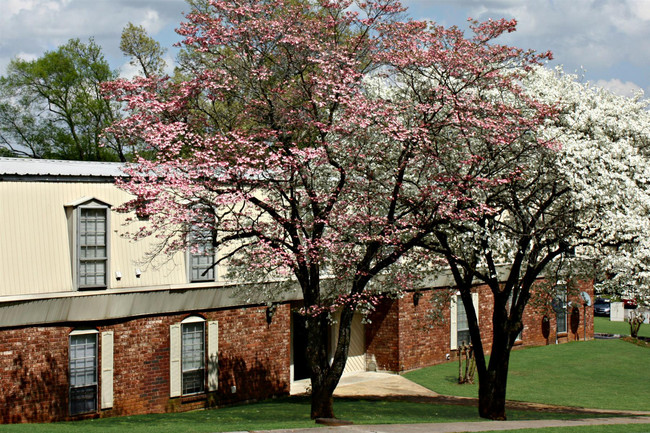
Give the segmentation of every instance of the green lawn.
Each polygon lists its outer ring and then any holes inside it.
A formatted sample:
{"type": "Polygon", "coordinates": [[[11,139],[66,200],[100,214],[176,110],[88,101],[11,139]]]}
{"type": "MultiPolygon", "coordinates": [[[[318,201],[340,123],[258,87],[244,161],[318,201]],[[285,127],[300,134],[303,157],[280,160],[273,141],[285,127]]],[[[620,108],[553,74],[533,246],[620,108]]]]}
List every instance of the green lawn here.
{"type": "MultiPolygon", "coordinates": [[[[529,348],[513,351],[510,362],[507,399],[514,400],[573,406],[609,409],[650,410],[650,370],[647,365],[650,355],[648,349],[615,339],[611,340],[598,340],[529,348]]],[[[457,385],[458,363],[452,362],[407,373],[405,377],[433,390],[441,394],[477,397],[477,385],[457,385]]]]}
{"type": "MultiPolygon", "coordinates": [[[[84,433],[88,432],[169,433],[181,432],[186,433],[263,430],[270,429],[316,427],[315,423],[309,419],[309,399],[302,397],[291,397],[253,404],[183,413],[119,417],[69,423],[0,425],[0,432],[18,432],[41,433],[48,432],[84,433]]],[[[357,400],[341,399],[335,401],[335,412],[339,418],[350,420],[357,424],[435,423],[442,422],[481,421],[474,406],[438,405],[419,403],[357,400]]],[[[508,411],[509,419],[573,419],[585,416],[526,411],[508,411]]]]}
{"type": "MultiPolygon", "coordinates": [[[[650,373],[647,364],[649,349],[640,347],[618,340],[596,340],[518,350],[512,354],[508,399],[599,408],[648,410],[650,403],[648,388],[650,373]]],[[[158,433],[186,432],[190,433],[262,430],[280,428],[315,427],[313,421],[309,419],[309,399],[302,397],[291,397],[253,404],[184,413],[118,417],[69,423],[0,425],[0,432],[61,433],[103,432],[158,433]]],[[[380,424],[479,421],[476,407],[422,403],[339,399],[335,401],[335,412],[339,418],[350,420],[357,424],[380,424]]],[[[456,385],[457,363],[449,363],[408,373],[406,377],[443,394],[476,396],[476,386],[456,385]]],[[[525,430],[526,433],[555,433],[650,432],[650,426],[625,425],[627,426],[577,427],[558,429],[525,430]]],[[[586,417],[566,414],[509,410],[508,419],[571,419],[586,417]]]]}
{"type": "MultiPolygon", "coordinates": [[[[625,335],[630,336],[630,328],[628,322],[619,322],[611,321],[606,317],[594,317],[594,332],[599,333],[625,335]]],[[[639,330],[639,337],[650,337],[650,324],[642,324],[639,330]]]]}

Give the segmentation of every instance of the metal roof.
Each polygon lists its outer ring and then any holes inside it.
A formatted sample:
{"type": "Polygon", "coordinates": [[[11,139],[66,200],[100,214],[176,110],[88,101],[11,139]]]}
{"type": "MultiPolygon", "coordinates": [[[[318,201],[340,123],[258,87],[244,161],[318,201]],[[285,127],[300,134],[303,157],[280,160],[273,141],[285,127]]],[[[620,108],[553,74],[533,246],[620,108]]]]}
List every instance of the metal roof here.
{"type": "Polygon", "coordinates": [[[46,178],[51,177],[80,178],[80,177],[103,178],[111,177],[111,178],[127,176],[122,170],[125,164],[114,162],[78,161],[14,158],[0,157],[0,176],[5,177],[42,177],[46,178]]]}

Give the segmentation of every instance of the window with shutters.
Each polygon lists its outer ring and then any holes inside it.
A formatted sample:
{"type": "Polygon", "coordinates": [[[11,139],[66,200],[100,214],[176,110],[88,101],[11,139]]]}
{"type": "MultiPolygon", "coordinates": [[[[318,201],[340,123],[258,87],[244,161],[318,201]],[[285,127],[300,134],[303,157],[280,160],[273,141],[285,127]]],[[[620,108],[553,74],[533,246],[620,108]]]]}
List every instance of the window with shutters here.
{"type": "MultiPolygon", "coordinates": [[[[508,315],[512,314],[511,313],[512,303],[514,293],[512,292],[511,292],[508,299],[507,303],[507,307],[508,315]]],[[[522,339],[523,328],[522,331],[519,332],[516,338],[516,341],[521,341],[522,339]]]]}
{"type": "Polygon", "coordinates": [[[70,414],[75,415],[97,411],[97,394],[98,388],[97,359],[98,333],[95,331],[76,331],[70,334],[69,347],[69,386],[70,414]]]}
{"type": "Polygon", "coordinates": [[[200,393],[204,392],[205,384],[205,321],[184,323],[181,326],[181,346],[182,384],[182,394],[184,395],[200,393]]]}
{"type": "Polygon", "coordinates": [[[466,311],[462,300],[460,296],[457,296],[457,338],[458,346],[469,345],[471,342],[469,327],[466,311]]]}
{"type": "Polygon", "coordinates": [[[216,391],[218,387],[218,321],[207,322],[201,316],[189,316],[179,323],[170,324],[170,397],[177,397],[202,393],[206,392],[206,382],[208,391],[216,391]]]}
{"type": "MultiPolygon", "coordinates": [[[[469,327],[466,311],[460,294],[457,294],[452,297],[450,305],[450,348],[454,351],[464,344],[470,344],[471,342],[469,327]]],[[[474,308],[477,315],[477,321],[479,313],[478,293],[472,293],[471,295],[474,308]]]]}

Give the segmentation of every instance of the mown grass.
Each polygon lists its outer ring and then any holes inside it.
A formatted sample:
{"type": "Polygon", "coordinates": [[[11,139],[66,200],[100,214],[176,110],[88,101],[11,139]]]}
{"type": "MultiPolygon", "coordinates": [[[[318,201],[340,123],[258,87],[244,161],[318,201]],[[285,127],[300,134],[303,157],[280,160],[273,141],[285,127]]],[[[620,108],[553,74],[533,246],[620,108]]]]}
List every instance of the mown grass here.
{"type": "MultiPolygon", "coordinates": [[[[646,410],[650,407],[648,349],[617,340],[597,340],[519,350],[512,353],[508,399],[564,405],[612,409],[629,409],[646,410]]],[[[0,425],[0,432],[61,433],[101,432],[156,433],[198,433],[316,427],[309,417],[309,399],[304,397],[289,397],[252,404],[217,409],[171,414],[158,414],[100,419],[65,423],[41,424],[0,425]]],[[[339,418],[350,420],[357,424],[396,424],[481,421],[474,406],[447,405],[398,401],[376,401],[349,399],[336,399],[335,412],[339,418]]],[[[476,396],[477,386],[456,385],[457,363],[449,363],[409,373],[405,376],[442,394],[476,396]]],[[[572,427],[557,429],[524,430],[528,433],[553,433],[650,432],[650,426],[626,425],[616,426],[572,427]]],[[[509,420],[536,419],[574,419],[586,416],[533,411],[508,410],[509,420]]]]}
{"type": "MultiPolygon", "coordinates": [[[[196,433],[262,430],[285,428],[297,428],[316,427],[314,421],[309,418],[309,399],[304,397],[290,397],[252,404],[183,413],[134,416],[49,424],[0,425],[0,432],[61,433],[103,432],[112,433],[124,432],[133,433],[196,433]]],[[[470,406],[428,404],[424,403],[358,400],[354,399],[341,399],[335,401],[335,412],[339,418],[353,421],[356,424],[399,424],[480,421],[476,407],[470,406]]],[[[509,419],[574,419],[580,416],[566,414],[542,413],[534,411],[513,411],[508,411],[509,419]]]]}
{"type": "MultiPolygon", "coordinates": [[[[571,406],[607,409],[630,410],[650,410],[650,370],[647,365],[650,354],[647,348],[640,347],[617,339],[611,340],[597,340],[523,349],[512,351],[508,378],[507,399],[512,400],[571,406]]],[[[406,373],[405,377],[441,394],[473,397],[477,397],[478,385],[457,385],[458,364],[453,362],[406,373]]]]}
{"type": "MultiPolygon", "coordinates": [[[[611,321],[606,317],[594,317],[594,331],[597,333],[624,335],[630,335],[630,327],[628,322],[621,322],[611,321]]],[[[650,324],[642,324],[639,330],[639,337],[646,337],[650,338],[650,324]]]]}

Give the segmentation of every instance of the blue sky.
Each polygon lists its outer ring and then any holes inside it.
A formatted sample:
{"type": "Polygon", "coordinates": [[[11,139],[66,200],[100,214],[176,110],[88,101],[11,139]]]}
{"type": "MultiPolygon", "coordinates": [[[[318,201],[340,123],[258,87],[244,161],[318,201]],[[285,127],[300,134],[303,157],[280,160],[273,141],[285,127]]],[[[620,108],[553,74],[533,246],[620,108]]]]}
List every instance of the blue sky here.
{"type": "MultiPolygon", "coordinates": [[[[468,17],[483,20],[490,18],[516,18],[519,22],[518,31],[501,38],[500,42],[541,51],[552,50],[555,58],[551,65],[563,65],[565,70],[571,72],[581,71],[587,81],[625,95],[642,88],[650,97],[650,0],[403,0],[411,17],[418,19],[426,18],[447,26],[456,25],[465,28],[468,17]]],[[[34,59],[71,38],[86,40],[92,36],[102,46],[111,65],[126,76],[130,74],[128,63],[119,51],[119,39],[122,28],[130,21],[146,28],[151,35],[168,48],[180,38],[173,32],[183,18],[182,12],[190,9],[184,0],[0,0],[0,70],[3,75],[9,60],[17,56],[27,59],[34,59]]],[[[169,61],[173,61],[174,50],[170,50],[169,61]]]]}

